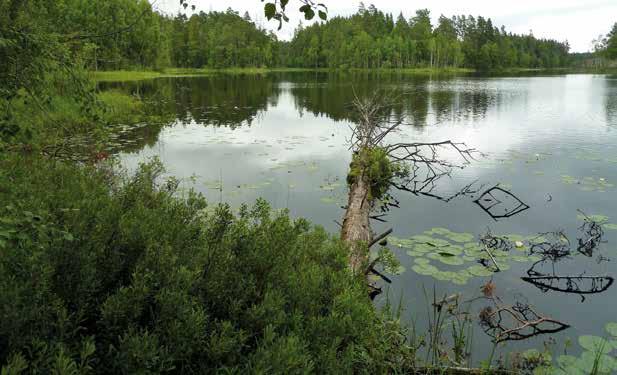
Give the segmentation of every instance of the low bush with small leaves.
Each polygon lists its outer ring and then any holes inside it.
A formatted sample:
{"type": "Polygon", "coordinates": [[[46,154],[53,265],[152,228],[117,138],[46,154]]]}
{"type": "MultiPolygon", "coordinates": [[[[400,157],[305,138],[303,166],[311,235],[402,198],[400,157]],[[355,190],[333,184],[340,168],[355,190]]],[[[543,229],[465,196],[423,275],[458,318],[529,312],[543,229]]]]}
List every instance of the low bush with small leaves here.
{"type": "Polygon", "coordinates": [[[273,210],[262,200],[234,211],[227,205],[210,206],[197,192],[178,193],[176,180],[165,181],[161,164],[155,161],[141,166],[132,176],[109,165],[82,166],[13,154],[0,158],[0,351],[1,374],[30,373],[86,374],[91,373],[382,373],[409,370],[413,356],[405,342],[405,334],[398,323],[375,310],[367,296],[363,280],[354,278],[347,269],[346,246],[323,230],[302,219],[290,219],[287,213],[273,210]]]}

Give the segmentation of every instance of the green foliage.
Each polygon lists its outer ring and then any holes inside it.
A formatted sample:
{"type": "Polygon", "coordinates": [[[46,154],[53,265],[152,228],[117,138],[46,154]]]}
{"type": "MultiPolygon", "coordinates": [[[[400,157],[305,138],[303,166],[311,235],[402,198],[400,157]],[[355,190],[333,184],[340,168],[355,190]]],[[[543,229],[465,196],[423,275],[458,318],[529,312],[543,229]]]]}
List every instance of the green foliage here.
{"type": "Polygon", "coordinates": [[[609,59],[617,59],[617,23],[615,23],[612,29],[609,33],[606,38],[605,46],[605,50],[604,52],[609,59]]]}
{"type": "Polygon", "coordinates": [[[465,67],[480,70],[498,70],[516,67],[527,68],[551,68],[564,66],[569,63],[569,45],[551,40],[537,39],[531,35],[515,35],[494,27],[490,19],[468,16],[440,17],[435,28],[431,23],[430,12],[426,9],[417,10],[415,16],[408,20],[401,14],[395,20],[392,14],[384,13],[372,5],[367,8],[361,6],[357,13],[350,17],[336,17],[324,24],[317,24],[297,30],[292,41],[283,50],[282,64],[298,67],[357,68],[374,69],[378,68],[451,67],[465,67]]]}
{"type": "Polygon", "coordinates": [[[363,281],[352,277],[347,268],[346,248],[320,228],[313,228],[304,219],[292,220],[284,213],[274,213],[263,200],[251,207],[243,206],[235,215],[228,206],[208,207],[203,198],[191,191],[181,198],[175,190],[173,181],[157,185],[154,181],[162,181],[163,168],[156,162],[141,166],[134,176],[118,176],[106,165],[77,167],[69,164],[7,154],[0,162],[0,201],[5,202],[0,209],[2,244],[0,262],[0,361],[4,373],[13,373],[25,368],[31,373],[142,373],[181,372],[198,373],[220,371],[239,373],[256,372],[383,373],[410,369],[410,356],[399,325],[377,314],[367,297],[363,281]]]}
{"type": "Polygon", "coordinates": [[[383,148],[364,148],[355,153],[352,160],[349,173],[347,177],[347,184],[352,185],[359,177],[364,176],[370,185],[370,197],[377,200],[382,199],[388,191],[391,184],[392,179],[401,171],[401,167],[396,163],[391,162],[388,157],[387,153],[383,148]]]}
{"type": "Polygon", "coordinates": [[[171,38],[167,47],[171,55],[171,65],[180,68],[200,68],[207,67],[214,68],[253,67],[272,66],[276,65],[278,44],[274,35],[267,33],[253,22],[246,13],[243,18],[235,11],[229,9],[225,12],[214,12],[193,14],[189,19],[184,15],[179,15],[172,19],[163,17],[162,21],[168,29],[168,34],[171,38]]]}

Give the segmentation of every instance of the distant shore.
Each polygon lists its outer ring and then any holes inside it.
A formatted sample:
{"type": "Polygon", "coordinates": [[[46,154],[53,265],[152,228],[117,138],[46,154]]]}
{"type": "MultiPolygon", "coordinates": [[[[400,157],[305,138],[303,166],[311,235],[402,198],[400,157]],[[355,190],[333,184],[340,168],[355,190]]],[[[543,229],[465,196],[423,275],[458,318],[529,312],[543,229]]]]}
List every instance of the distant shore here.
{"type": "Polygon", "coordinates": [[[456,68],[452,67],[440,68],[422,67],[418,68],[388,69],[362,69],[358,68],[344,69],[314,68],[225,68],[221,69],[207,68],[170,68],[162,71],[134,70],[102,71],[90,72],[93,79],[99,82],[111,82],[145,80],[157,78],[200,76],[215,74],[257,74],[299,72],[351,72],[380,73],[413,74],[421,75],[460,74],[479,74],[496,75],[530,73],[557,73],[608,74],[617,73],[617,68],[585,68],[567,67],[547,69],[541,68],[511,68],[487,72],[481,72],[468,68],[456,68]]]}

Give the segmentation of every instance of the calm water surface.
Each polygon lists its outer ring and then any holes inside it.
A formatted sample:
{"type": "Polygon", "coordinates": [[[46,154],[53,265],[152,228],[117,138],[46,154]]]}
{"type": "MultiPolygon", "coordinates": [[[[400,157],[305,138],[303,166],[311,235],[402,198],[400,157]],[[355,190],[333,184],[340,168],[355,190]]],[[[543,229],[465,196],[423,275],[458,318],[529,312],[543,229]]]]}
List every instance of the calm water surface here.
{"type": "MultiPolygon", "coordinates": [[[[376,233],[392,227],[396,238],[407,239],[437,227],[472,235],[476,238],[488,232],[526,237],[559,230],[571,239],[573,252],[569,258],[538,264],[534,270],[546,275],[589,276],[617,276],[617,232],[614,225],[605,226],[604,241],[590,258],[575,251],[577,238],[582,238],[579,209],[590,215],[605,215],[605,224],[617,223],[617,126],[617,75],[567,75],[500,78],[460,77],[436,78],[390,75],[378,76],[294,74],[290,75],[221,76],[167,79],[112,85],[157,102],[149,109],[168,119],[165,126],[146,125],[119,133],[116,147],[128,168],[157,155],[172,173],[200,191],[212,202],[226,201],[234,206],[263,197],[276,208],[287,208],[293,216],[303,216],[336,234],[346,198],[345,178],[351,157],[348,143],[353,116],[349,106],[354,91],[361,95],[382,88],[399,91],[400,99],[395,111],[405,114],[410,124],[392,139],[411,141],[439,141],[449,139],[475,147],[487,155],[438,183],[434,192],[446,198],[471,182],[481,192],[498,184],[517,196],[531,208],[511,218],[495,221],[473,201],[479,195],[463,196],[448,202],[401,192],[394,193],[401,206],[389,212],[386,223],[374,223],[376,233]]],[[[588,334],[605,336],[604,324],[617,321],[617,284],[600,293],[583,295],[542,289],[521,280],[533,264],[524,251],[512,250],[517,260],[503,258],[505,270],[491,276],[504,303],[526,302],[539,312],[569,324],[573,327],[557,334],[509,344],[503,351],[540,347],[552,336],[559,342],[552,350],[562,352],[567,337],[575,343],[570,352],[578,352],[577,337],[588,334]]],[[[404,267],[402,274],[393,276],[388,295],[395,300],[402,298],[407,318],[415,317],[419,329],[426,324],[426,304],[423,289],[436,289],[438,295],[461,293],[465,299],[480,295],[479,288],[491,277],[475,277],[453,283],[452,274],[422,275],[415,271],[416,259],[426,256],[397,245],[396,241],[390,245],[404,267]]],[[[473,338],[479,357],[486,358],[491,347],[489,338],[477,324],[473,338]]],[[[462,264],[448,265],[434,258],[428,261],[442,272],[457,272],[477,264],[468,258],[462,264]]],[[[482,302],[473,305],[473,314],[487,304],[482,302]]]]}

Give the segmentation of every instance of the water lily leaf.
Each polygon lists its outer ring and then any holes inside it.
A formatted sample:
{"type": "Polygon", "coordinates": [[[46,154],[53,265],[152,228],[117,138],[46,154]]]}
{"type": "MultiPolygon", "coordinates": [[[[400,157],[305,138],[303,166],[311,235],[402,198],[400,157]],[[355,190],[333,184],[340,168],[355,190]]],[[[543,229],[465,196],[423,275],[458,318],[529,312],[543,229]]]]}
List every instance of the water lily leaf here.
{"type": "Polygon", "coordinates": [[[433,252],[435,249],[435,247],[427,244],[416,244],[413,246],[413,250],[418,252],[425,253],[433,252]]]}
{"type": "Polygon", "coordinates": [[[525,237],[517,234],[505,234],[507,235],[502,236],[506,238],[510,241],[515,242],[519,241],[523,242],[525,239],[525,237]]]}
{"type": "Polygon", "coordinates": [[[574,356],[570,355],[561,355],[557,358],[557,362],[561,368],[573,368],[578,358],[574,356]]]}
{"type": "Polygon", "coordinates": [[[455,256],[451,254],[445,253],[431,253],[427,255],[430,259],[433,259],[439,261],[444,264],[456,266],[462,265],[464,264],[464,260],[460,257],[455,256]],[[448,255],[443,255],[446,254],[448,255]]]}
{"type": "Polygon", "coordinates": [[[474,236],[472,234],[468,233],[452,233],[443,236],[455,242],[461,243],[465,243],[474,240],[474,236]]]}
{"type": "Polygon", "coordinates": [[[466,272],[457,272],[453,278],[451,280],[454,284],[461,285],[465,285],[472,276],[473,275],[471,275],[465,271],[466,272]]]}
{"type": "Polygon", "coordinates": [[[430,276],[434,275],[436,273],[440,271],[435,267],[429,264],[415,264],[412,268],[413,271],[421,275],[430,276]]]}
{"type": "Polygon", "coordinates": [[[435,234],[445,236],[450,234],[451,233],[452,233],[449,229],[445,228],[435,227],[437,228],[433,228],[429,231],[428,231],[424,233],[428,233],[435,234]]]}
{"type": "Polygon", "coordinates": [[[481,277],[487,277],[493,275],[494,272],[485,267],[481,265],[475,265],[468,268],[467,269],[467,270],[471,275],[481,277]]]}
{"type": "Polygon", "coordinates": [[[426,265],[430,264],[430,260],[425,258],[416,258],[415,260],[414,258],[414,263],[421,265],[426,265]]]}
{"type": "Polygon", "coordinates": [[[578,214],[580,215],[577,215],[577,219],[582,221],[588,218],[588,219],[598,223],[606,223],[609,221],[609,217],[604,215],[588,215],[586,216],[582,214],[578,214]]]}
{"type": "Polygon", "coordinates": [[[596,336],[590,335],[583,335],[578,338],[579,344],[583,348],[592,352],[596,353],[601,351],[602,353],[607,354],[611,352],[613,348],[611,344],[604,338],[596,336]]]}
{"type": "Polygon", "coordinates": [[[426,244],[430,246],[436,247],[447,246],[450,244],[448,241],[441,239],[428,236],[424,235],[416,235],[411,237],[411,240],[416,241],[414,242],[426,244]]]}
{"type": "Polygon", "coordinates": [[[448,281],[452,279],[453,275],[453,273],[446,271],[439,271],[431,275],[431,276],[437,280],[442,281],[448,281]]]}
{"type": "Polygon", "coordinates": [[[617,337],[617,323],[615,322],[610,322],[606,324],[605,328],[608,333],[612,336],[617,337]]]}
{"type": "Polygon", "coordinates": [[[402,239],[392,236],[388,236],[388,241],[393,245],[398,247],[402,247],[411,249],[415,249],[416,245],[413,241],[406,239],[402,239]]]}
{"type": "Polygon", "coordinates": [[[610,373],[615,366],[615,360],[611,357],[607,355],[591,351],[585,351],[573,366],[582,370],[587,374],[591,373],[595,366],[598,370],[598,373],[610,373]]]}
{"type": "Polygon", "coordinates": [[[408,255],[415,258],[423,256],[427,254],[425,252],[421,252],[414,250],[410,250],[406,252],[408,255]]]}

